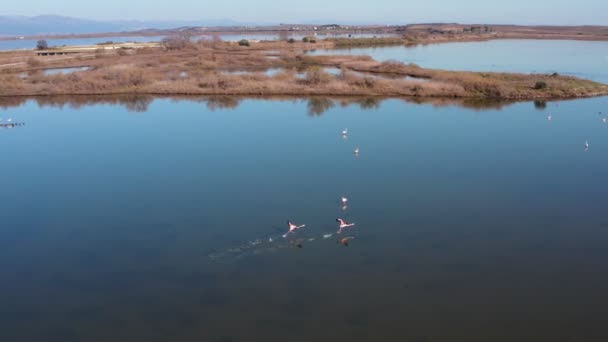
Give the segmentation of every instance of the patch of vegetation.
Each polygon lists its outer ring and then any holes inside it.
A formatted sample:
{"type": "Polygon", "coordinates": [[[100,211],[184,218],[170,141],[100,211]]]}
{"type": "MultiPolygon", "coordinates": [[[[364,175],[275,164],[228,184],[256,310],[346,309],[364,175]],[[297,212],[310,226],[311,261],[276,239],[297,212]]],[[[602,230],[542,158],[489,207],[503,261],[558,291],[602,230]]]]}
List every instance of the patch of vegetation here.
{"type": "Polygon", "coordinates": [[[27,64],[31,67],[37,67],[41,65],[42,65],[42,63],[39,59],[34,57],[31,57],[27,59],[27,64]]]}
{"type": "Polygon", "coordinates": [[[167,50],[173,50],[171,51],[182,50],[195,47],[193,43],[188,36],[182,35],[176,35],[170,36],[165,38],[161,40],[161,46],[167,50]]]}
{"type": "Polygon", "coordinates": [[[533,88],[537,90],[543,90],[547,88],[548,87],[546,82],[544,81],[537,81],[534,86],[533,88]]]}
{"type": "Polygon", "coordinates": [[[47,50],[49,46],[48,47],[48,42],[45,40],[38,40],[36,45],[36,49],[39,50],[47,50]]]}
{"type": "Polygon", "coordinates": [[[238,42],[238,44],[239,46],[250,47],[250,42],[248,40],[244,39],[243,39],[238,42]]]}

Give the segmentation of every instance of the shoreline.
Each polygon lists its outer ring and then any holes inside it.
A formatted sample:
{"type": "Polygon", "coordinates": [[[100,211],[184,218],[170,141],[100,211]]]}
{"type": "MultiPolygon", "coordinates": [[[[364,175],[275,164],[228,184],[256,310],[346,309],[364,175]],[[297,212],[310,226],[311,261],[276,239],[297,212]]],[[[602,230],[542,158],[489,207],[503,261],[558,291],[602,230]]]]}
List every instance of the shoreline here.
{"type": "Polygon", "coordinates": [[[467,28],[476,27],[488,27],[497,34],[497,39],[536,39],[608,41],[608,26],[601,26],[597,25],[583,26],[517,25],[481,23],[461,24],[435,23],[416,23],[418,24],[395,25],[388,26],[384,25],[350,25],[346,26],[338,25],[330,30],[324,29],[313,29],[320,25],[283,25],[248,27],[231,26],[223,27],[190,27],[175,29],[147,29],[132,31],[75,34],[61,34],[47,35],[43,34],[24,36],[13,35],[9,36],[0,36],[0,41],[51,39],[72,39],[105,38],[137,36],[142,37],[169,36],[184,32],[192,36],[243,35],[257,35],[264,34],[281,36],[298,35],[334,35],[355,34],[402,35],[412,33],[420,34],[434,32],[435,36],[450,35],[455,36],[463,33],[467,28]],[[294,30],[290,27],[297,27],[300,29],[294,30]]]}

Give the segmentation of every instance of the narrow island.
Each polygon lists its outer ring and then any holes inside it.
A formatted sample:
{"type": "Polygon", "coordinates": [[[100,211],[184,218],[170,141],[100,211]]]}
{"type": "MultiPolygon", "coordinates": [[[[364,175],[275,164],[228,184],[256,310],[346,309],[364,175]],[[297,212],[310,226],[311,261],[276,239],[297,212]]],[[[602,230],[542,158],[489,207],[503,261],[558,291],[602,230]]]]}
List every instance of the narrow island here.
{"type": "Polygon", "coordinates": [[[106,43],[90,46],[49,48],[43,45],[34,50],[0,52],[0,96],[101,95],[133,94],[160,95],[303,96],[347,96],[477,98],[484,99],[524,100],[590,97],[608,94],[608,85],[575,77],[553,74],[523,74],[517,73],[452,71],[423,68],[414,64],[406,64],[394,61],[378,62],[367,56],[350,56],[346,55],[312,56],[307,51],[317,49],[336,49],[345,47],[406,44],[421,44],[494,39],[501,36],[493,29],[459,29],[459,34],[447,34],[421,26],[401,32],[400,36],[369,38],[330,38],[320,40],[314,37],[273,41],[242,40],[238,42],[225,42],[218,38],[195,41],[186,33],[174,34],[157,43],[106,43]],[[50,73],[46,71],[61,68],[81,68],[77,73],[50,73]]]}

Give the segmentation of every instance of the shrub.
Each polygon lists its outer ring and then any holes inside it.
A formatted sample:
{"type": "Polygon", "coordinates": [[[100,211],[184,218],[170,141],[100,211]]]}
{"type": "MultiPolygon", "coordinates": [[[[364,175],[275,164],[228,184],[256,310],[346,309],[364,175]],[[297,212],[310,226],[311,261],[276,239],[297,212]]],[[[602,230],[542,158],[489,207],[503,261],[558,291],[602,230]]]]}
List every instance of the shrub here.
{"type": "Polygon", "coordinates": [[[316,43],[316,39],[309,39],[309,43],[313,43],[312,44],[316,43]]]}
{"type": "Polygon", "coordinates": [[[36,49],[39,50],[44,50],[48,49],[48,44],[46,40],[38,40],[36,45],[36,49]]]}
{"type": "Polygon", "coordinates": [[[249,41],[245,39],[238,41],[238,45],[241,46],[249,47],[250,45],[249,41]]]}
{"type": "Polygon", "coordinates": [[[303,39],[302,37],[302,42],[307,43],[308,43],[309,39],[308,37],[304,37],[303,39]]]}
{"type": "Polygon", "coordinates": [[[305,83],[313,85],[316,85],[324,83],[328,83],[331,79],[331,75],[326,72],[320,68],[318,67],[312,67],[307,71],[304,79],[305,83]]]}
{"type": "Polygon", "coordinates": [[[182,35],[176,35],[170,36],[162,39],[161,44],[166,50],[182,50],[189,47],[193,47],[194,45],[188,36],[182,35]]]}
{"type": "Polygon", "coordinates": [[[105,49],[101,48],[99,48],[95,50],[95,58],[103,58],[105,54],[106,54],[105,49]]]}
{"type": "Polygon", "coordinates": [[[295,39],[294,38],[290,38],[289,40],[288,38],[288,43],[292,44],[295,43],[295,39]]]}
{"type": "Polygon", "coordinates": [[[34,57],[30,57],[29,59],[28,57],[27,63],[29,66],[34,67],[40,66],[43,63],[40,60],[34,57]]]}
{"type": "Polygon", "coordinates": [[[537,81],[534,86],[533,88],[537,90],[547,89],[547,83],[543,81],[537,81]]]}

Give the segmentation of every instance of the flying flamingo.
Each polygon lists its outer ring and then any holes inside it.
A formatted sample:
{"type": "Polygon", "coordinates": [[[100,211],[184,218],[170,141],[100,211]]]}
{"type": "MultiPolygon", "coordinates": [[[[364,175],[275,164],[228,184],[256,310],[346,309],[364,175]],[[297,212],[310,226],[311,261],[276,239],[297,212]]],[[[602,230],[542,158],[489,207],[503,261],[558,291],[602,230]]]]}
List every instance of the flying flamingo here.
{"type": "Polygon", "coordinates": [[[350,223],[341,218],[337,218],[336,221],[339,222],[339,229],[337,232],[337,234],[341,234],[342,230],[348,228],[349,228],[355,225],[354,223],[350,223]]]}
{"type": "Polygon", "coordinates": [[[299,229],[303,228],[307,225],[300,225],[298,226],[294,224],[290,221],[287,221],[288,227],[289,227],[289,231],[285,234],[283,236],[285,239],[288,235],[288,234],[292,233],[299,229]]]}

